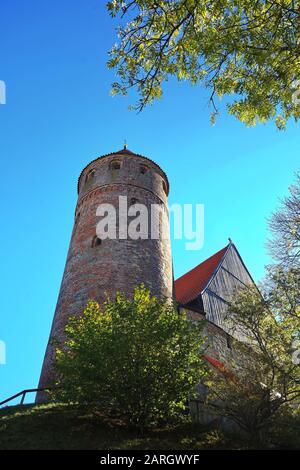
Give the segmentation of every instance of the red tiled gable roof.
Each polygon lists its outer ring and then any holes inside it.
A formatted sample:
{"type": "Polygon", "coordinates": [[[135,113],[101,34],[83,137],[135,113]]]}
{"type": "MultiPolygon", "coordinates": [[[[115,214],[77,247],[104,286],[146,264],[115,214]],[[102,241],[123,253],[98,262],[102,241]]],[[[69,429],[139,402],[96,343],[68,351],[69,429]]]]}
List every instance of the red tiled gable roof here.
{"type": "Polygon", "coordinates": [[[202,357],[214,367],[222,372],[226,371],[226,368],[224,364],[218,360],[207,355],[205,355],[202,357]]]}
{"type": "Polygon", "coordinates": [[[220,372],[222,373],[232,380],[235,380],[235,375],[227,369],[225,365],[221,362],[218,360],[207,355],[204,355],[203,358],[216,369],[220,372]]]}
{"type": "Polygon", "coordinates": [[[184,305],[193,300],[201,293],[208,283],[218,266],[227,250],[228,246],[227,246],[200,264],[193,269],[182,276],[175,281],[175,292],[176,300],[183,305],[184,305]]]}

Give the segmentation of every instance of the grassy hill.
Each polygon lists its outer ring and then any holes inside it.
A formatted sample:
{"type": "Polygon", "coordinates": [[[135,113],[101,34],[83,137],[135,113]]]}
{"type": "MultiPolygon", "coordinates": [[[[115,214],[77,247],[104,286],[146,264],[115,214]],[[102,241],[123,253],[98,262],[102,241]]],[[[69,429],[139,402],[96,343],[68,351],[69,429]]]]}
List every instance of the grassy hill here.
{"type": "Polygon", "coordinates": [[[84,407],[65,405],[51,405],[23,406],[8,407],[0,410],[0,450],[22,449],[96,449],[100,450],[111,449],[141,449],[145,450],[154,449],[205,449],[244,448],[241,443],[234,442],[215,430],[208,430],[198,425],[187,424],[165,429],[155,429],[141,433],[134,429],[129,429],[120,418],[111,418],[100,412],[96,412],[84,407]]]}
{"type": "MultiPolygon", "coordinates": [[[[251,445],[238,435],[223,434],[220,430],[189,423],[161,428],[146,430],[142,433],[133,428],[129,428],[119,416],[113,418],[98,410],[92,410],[88,407],[62,404],[49,404],[45,405],[30,405],[10,407],[0,409],[0,450],[35,450],[39,449],[48,450],[73,450],[77,449],[112,450],[122,449],[132,450],[136,449],[149,450],[165,450],[238,449],[252,449],[251,445]]],[[[286,426],[282,426],[284,430],[283,437],[276,439],[277,443],[267,448],[300,449],[299,423],[294,428],[289,430],[286,426]]]]}

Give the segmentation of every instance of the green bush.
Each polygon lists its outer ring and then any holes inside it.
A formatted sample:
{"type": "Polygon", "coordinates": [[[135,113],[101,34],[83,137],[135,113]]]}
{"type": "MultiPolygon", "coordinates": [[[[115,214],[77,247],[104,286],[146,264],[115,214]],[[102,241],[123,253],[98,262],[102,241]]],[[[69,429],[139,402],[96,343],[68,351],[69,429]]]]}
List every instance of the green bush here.
{"type": "Polygon", "coordinates": [[[81,318],[71,318],[66,328],[66,341],[56,349],[57,389],[54,394],[57,399],[69,402],[90,403],[119,412],[131,423],[141,427],[177,416],[182,412],[189,397],[194,393],[195,387],[206,375],[206,367],[202,359],[204,344],[202,335],[203,323],[188,321],[184,312],[178,313],[176,306],[169,301],[159,301],[156,297],[151,297],[150,293],[143,285],[135,289],[132,300],[119,293],[114,301],[108,300],[102,307],[90,300],[81,318]]]}

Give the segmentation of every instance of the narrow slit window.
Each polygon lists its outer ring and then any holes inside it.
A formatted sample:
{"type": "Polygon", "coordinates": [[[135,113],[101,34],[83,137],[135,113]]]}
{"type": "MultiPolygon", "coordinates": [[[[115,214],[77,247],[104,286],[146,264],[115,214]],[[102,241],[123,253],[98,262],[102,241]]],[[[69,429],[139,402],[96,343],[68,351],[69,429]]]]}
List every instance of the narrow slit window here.
{"type": "Polygon", "coordinates": [[[102,240],[99,237],[95,236],[92,241],[92,247],[96,247],[101,245],[102,244],[102,240]]]}

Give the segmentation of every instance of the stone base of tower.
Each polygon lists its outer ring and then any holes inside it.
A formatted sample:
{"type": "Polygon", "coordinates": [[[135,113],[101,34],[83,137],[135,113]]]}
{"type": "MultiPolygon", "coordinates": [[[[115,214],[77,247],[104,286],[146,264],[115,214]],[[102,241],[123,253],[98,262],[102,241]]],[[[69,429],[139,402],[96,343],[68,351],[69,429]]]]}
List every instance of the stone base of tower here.
{"type": "Polygon", "coordinates": [[[49,395],[46,391],[39,391],[36,396],[35,403],[35,404],[39,404],[48,403],[52,400],[51,399],[49,395]]]}
{"type": "Polygon", "coordinates": [[[39,382],[38,387],[42,391],[37,392],[35,402],[37,404],[46,403],[51,401],[51,397],[50,393],[54,386],[55,380],[55,375],[53,369],[54,355],[54,351],[53,347],[49,342],[47,346],[46,352],[42,368],[42,371],[39,382]]]}

